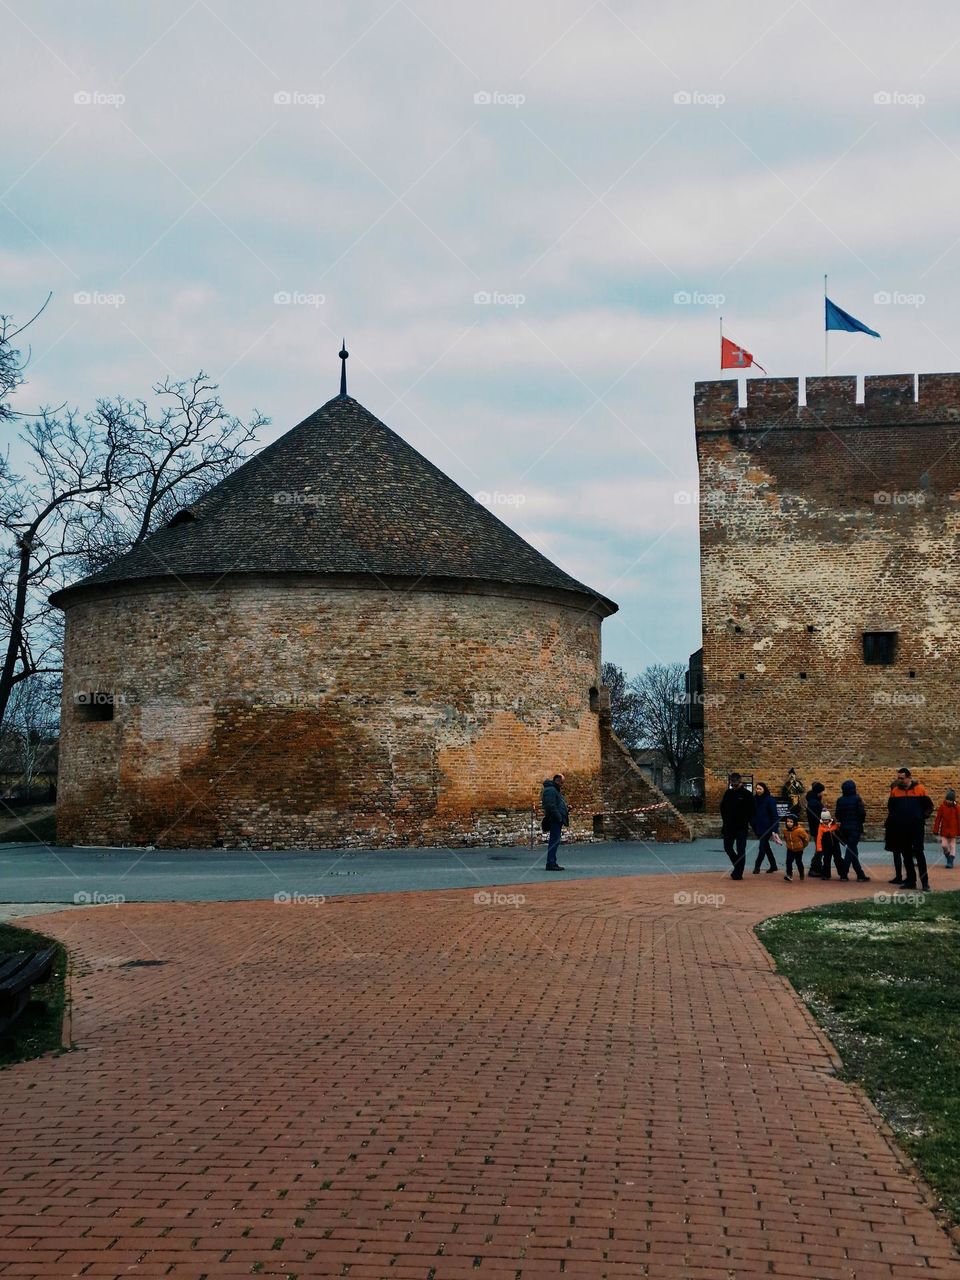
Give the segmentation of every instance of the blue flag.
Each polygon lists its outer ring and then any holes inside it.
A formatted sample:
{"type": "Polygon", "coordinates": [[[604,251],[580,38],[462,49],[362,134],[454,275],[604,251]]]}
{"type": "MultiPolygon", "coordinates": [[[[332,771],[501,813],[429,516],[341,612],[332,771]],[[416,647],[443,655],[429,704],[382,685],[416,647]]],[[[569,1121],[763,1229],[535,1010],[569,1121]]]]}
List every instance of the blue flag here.
{"type": "Polygon", "coordinates": [[[829,298],[825,298],[825,330],[839,330],[849,332],[862,332],[879,339],[881,335],[861,322],[832,302],[829,298]]]}

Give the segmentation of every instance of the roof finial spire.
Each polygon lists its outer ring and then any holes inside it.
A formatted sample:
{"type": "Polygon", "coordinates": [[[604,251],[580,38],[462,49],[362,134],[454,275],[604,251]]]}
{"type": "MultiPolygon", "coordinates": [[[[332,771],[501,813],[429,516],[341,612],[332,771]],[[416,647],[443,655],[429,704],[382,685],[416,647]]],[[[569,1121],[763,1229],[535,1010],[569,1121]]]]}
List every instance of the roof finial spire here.
{"type": "Polygon", "coordinates": [[[345,337],[342,341],[342,346],[339,355],[342,362],[341,369],[340,392],[341,397],[347,397],[346,376],[346,361],[349,355],[345,345],[345,337]]]}

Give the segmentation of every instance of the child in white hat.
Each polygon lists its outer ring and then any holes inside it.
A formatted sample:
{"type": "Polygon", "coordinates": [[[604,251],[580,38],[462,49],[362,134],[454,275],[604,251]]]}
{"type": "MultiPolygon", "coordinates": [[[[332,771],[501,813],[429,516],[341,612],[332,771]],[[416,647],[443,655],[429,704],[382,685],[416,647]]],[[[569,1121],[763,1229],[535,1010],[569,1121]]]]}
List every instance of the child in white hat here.
{"type": "Polygon", "coordinates": [[[829,880],[831,876],[831,859],[835,864],[839,878],[847,880],[842,853],[842,846],[838,835],[839,825],[833,818],[829,810],[824,808],[821,812],[819,825],[816,836],[815,852],[809,875],[829,880]]]}

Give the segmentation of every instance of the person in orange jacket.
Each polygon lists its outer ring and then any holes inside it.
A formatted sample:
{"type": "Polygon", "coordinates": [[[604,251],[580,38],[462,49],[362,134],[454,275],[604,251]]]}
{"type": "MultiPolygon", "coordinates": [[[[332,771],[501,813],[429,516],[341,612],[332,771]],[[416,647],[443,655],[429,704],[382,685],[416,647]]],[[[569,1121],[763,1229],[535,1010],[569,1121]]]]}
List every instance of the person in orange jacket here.
{"type": "Polygon", "coordinates": [[[942,850],[945,857],[947,868],[952,868],[955,862],[957,837],[960,833],[960,807],[957,802],[955,789],[948,789],[944,800],[937,809],[933,825],[933,833],[940,836],[942,850]]]}
{"type": "Polygon", "coordinates": [[[839,879],[848,879],[842,854],[842,847],[838,834],[840,824],[833,820],[829,810],[823,809],[820,816],[820,823],[816,835],[815,852],[810,869],[810,876],[826,879],[831,879],[831,858],[835,865],[839,879]]]}
{"type": "Polygon", "coordinates": [[[925,821],[933,813],[933,804],[922,783],[914,779],[910,770],[903,766],[898,772],[888,799],[888,812],[885,827],[885,848],[894,854],[895,877],[889,882],[913,890],[918,889],[918,875],[923,892],[930,891],[924,847],[924,833],[925,821]]]}
{"type": "Polygon", "coordinates": [[[810,836],[795,814],[791,813],[784,820],[784,831],[783,836],[786,849],[786,873],[783,879],[791,883],[793,877],[793,866],[796,865],[800,880],[804,881],[803,851],[810,842],[810,836]]]}

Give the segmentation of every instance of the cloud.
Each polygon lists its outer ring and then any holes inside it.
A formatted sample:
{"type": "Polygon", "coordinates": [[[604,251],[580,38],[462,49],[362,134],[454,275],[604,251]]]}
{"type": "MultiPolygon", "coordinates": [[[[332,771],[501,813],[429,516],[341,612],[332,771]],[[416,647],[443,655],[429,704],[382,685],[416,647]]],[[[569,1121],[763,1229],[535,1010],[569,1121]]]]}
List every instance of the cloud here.
{"type": "Polygon", "coordinates": [[[467,488],[527,495],[507,519],[571,572],[619,599],[622,613],[605,625],[606,642],[626,666],[688,654],[700,637],[695,508],[673,498],[697,488],[691,405],[694,381],[718,376],[719,319],[777,375],[822,370],[822,274],[829,271],[833,296],[884,334],[882,344],[849,334],[830,338],[836,373],[960,368],[960,330],[953,306],[960,266],[953,210],[960,195],[960,154],[952,124],[960,99],[960,13],[944,0],[928,3],[923,24],[907,9],[877,16],[866,0],[830,10],[814,1],[773,10],[761,0],[745,0],[734,23],[706,0],[654,10],[631,1],[536,0],[463,7],[427,0],[330,7],[292,0],[269,13],[250,0],[150,10],[109,0],[95,11],[60,5],[10,16],[7,85],[21,122],[8,140],[0,310],[26,316],[53,290],[51,307],[30,333],[35,357],[21,402],[90,405],[98,395],[141,395],[167,370],[182,377],[202,366],[221,379],[227,406],[244,415],[256,405],[275,419],[264,440],[298,421],[337,390],[340,335],[348,337],[350,390],[467,488]],[[74,292],[123,292],[121,307],[76,306],[74,292]],[[921,306],[875,304],[881,290],[925,295],[921,306]],[[123,93],[121,105],[76,104],[75,92],[123,93]],[[876,92],[923,95],[923,104],[875,103],[876,92]],[[274,102],[277,92],[322,95],[323,103],[274,102]],[[724,97],[723,103],[675,102],[677,92],[724,97]],[[675,302],[676,292],[713,296],[713,301],[675,302]],[[512,301],[474,302],[475,294],[513,295],[512,301]],[[314,299],[278,305],[278,291],[314,299]]]}

